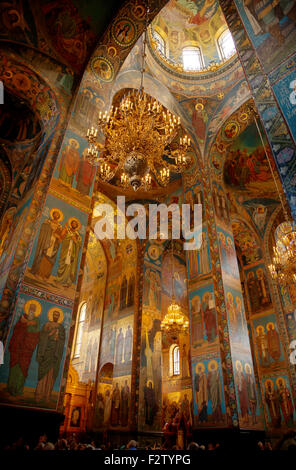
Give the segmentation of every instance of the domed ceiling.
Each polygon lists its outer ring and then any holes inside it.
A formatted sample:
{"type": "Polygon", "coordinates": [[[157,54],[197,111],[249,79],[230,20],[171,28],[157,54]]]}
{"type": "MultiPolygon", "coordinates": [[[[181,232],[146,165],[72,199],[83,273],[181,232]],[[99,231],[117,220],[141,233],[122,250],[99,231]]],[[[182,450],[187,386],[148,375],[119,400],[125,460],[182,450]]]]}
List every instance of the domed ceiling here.
{"type": "Polygon", "coordinates": [[[216,70],[224,65],[232,61],[236,54],[232,54],[227,60],[223,59],[217,42],[219,37],[227,28],[224,16],[217,0],[170,0],[153,21],[149,30],[149,46],[155,58],[161,61],[163,65],[182,75],[194,75],[216,70]],[[190,47],[197,47],[201,49],[203,63],[202,70],[197,72],[184,70],[182,53],[183,49],[190,47]],[[162,47],[159,46],[159,36],[161,37],[162,47]]]}

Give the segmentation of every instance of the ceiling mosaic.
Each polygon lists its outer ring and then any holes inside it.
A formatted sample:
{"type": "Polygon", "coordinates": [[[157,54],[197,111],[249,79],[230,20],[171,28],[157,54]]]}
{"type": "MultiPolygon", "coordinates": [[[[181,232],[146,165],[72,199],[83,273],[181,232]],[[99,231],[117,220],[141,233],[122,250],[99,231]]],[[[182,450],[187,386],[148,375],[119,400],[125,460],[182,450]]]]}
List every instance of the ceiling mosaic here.
{"type": "Polygon", "coordinates": [[[155,56],[161,60],[164,65],[178,73],[188,75],[196,75],[196,72],[188,71],[184,72],[183,64],[182,53],[184,47],[199,47],[202,54],[203,70],[200,72],[211,71],[216,71],[225,61],[223,60],[217,44],[218,37],[227,27],[222,11],[217,0],[171,0],[161,11],[153,21],[149,31],[150,46],[153,51],[155,56]],[[163,46],[159,47],[157,40],[161,36],[163,46]]]}
{"type": "Polygon", "coordinates": [[[104,3],[100,2],[99,8],[96,0],[90,0],[86,2],[79,0],[65,0],[58,2],[47,0],[41,0],[37,2],[33,0],[8,0],[0,4],[0,40],[3,40],[32,47],[67,65],[77,73],[82,70],[92,51],[98,39],[105,29],[105,25],[109,23],[115,12],[122,2],[117,0],[110,0],[104,3]]]}

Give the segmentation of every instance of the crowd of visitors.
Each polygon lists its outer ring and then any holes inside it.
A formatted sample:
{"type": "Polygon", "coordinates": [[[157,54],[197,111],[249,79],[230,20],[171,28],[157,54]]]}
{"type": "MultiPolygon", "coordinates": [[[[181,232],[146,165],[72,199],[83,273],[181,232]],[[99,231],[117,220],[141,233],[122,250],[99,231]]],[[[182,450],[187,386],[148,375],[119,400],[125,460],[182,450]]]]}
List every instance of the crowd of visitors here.
{"type": "MultiPolygon", "coordinates": [[[[42,433],[35,445],[29,445],[24,437],[20,437],[10,444],[4,446],[3,450],[14,451],[32,451],[30,450],[41,451],[51,450],[58,451],[88,451],[99,450],[106,451],[129,450],[164,451],[170,450],[175,451],[186,450],[192,452],[201,452],[205,451],[218,452],[225,450],[224,446],[215,441],[199,444],[193,441],[187,446],[187,449],[181,449],[178,445],[168,446],[166,441],[162,444],[155,442],[153,445],[149,444],[140,446],[137,441],[131,440],[126,444],[114,445],[110,442],[102,444],[95,439],[85,436],[79,436],[75,434],[68,436],[61,436],[55,443],[50,441],[46,433],[42,433]]],[[[262,442],[258,442],[254,450],[261,451],[275,451],[279,450],[290,451],[296,451],[296,431],[289,431],[280,439],[273,443],[267,440],[262,442]]]]}

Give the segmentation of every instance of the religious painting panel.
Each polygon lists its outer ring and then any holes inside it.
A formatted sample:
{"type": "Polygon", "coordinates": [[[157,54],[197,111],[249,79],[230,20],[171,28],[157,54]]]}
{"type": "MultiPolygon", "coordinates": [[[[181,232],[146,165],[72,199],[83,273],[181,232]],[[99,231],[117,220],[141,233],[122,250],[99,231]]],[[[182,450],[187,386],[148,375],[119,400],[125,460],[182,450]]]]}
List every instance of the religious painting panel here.
{"type": "Polygon", "coordinates": [[[64,195],[70,197],[77,202],[84,203],[85,205],[89,205],[89,197],[92,193],[95,174],[95,168],[87,161],[86,156],[88,141],[77,134],[70,130],[67,130],[59,155],[54,172],[54,177],[51,184],[53,188],[64,195]]]}
{"type": "MultiPolygon", "coordinates": [[[[247,199],[242,202],[243,207],[246,209],[252,219],[261,238],[263,238],[267,226],[271,216],[274,211],[278,206],[280,202],[273,199],[260,197],[256,197],[258,198],[247,199]]],[[[254,259],[258,259],[257,260],[261,257],[258,252],[257,258],[255,254],[254,259]]]]}
{"type": "MultiPolygon", "coordinates": [[[[265,148],[262,145],[260,137],[255,123],[251,123],[247,128],[243,130],[237,138],[235,138],[228,151],[223,170],[224,180],[227,186],[241,192],[254,195],[256,194],[269,193],[274,194],[274,185],[268,162],[265,153],[265,149],[271,157],[271,151],[265,138],[265,148]]],[[[271,159],[272,165],[276,167],[272,157],[271,159]]]]}
{"type": "Polygon", "coordinates": [[[70,428],[79,428],[81,423],[82,408],[77,406],[73,408],[71,413],[70,428]]]}
{"type": "Polygon", "coordinates": [[[24,224],[30,205],[31,199],[30,199],[18,209],[14,206],[10,207],[3,215],[0,226],[0,296],[3,291],[9,270],[14,254],[16,257],[21,256],[25,253],[20,246],[18,254],[15,252],[24,224]]]}
{"type": "Polygon", "coordinates": [[[218,347],[218,333],[216,315],[216,309],[215,305],[213,284],[207,284],[189,293],[190,316],[191,328],[191,336],[192,358],[202,353],[208,353],[217,351],[218,347]]]}
{"type": "Polygon", "coordinates": [[[277,373],[282,369],[286,369],[284,356],[282,347],[275,313],[257,318],[252,321],[253,327],[253,333],[258,357],[258,361],[261,373],[264,375],[268,374],[277,373]]]}
{"type": "Polygon", "coordinates": [[[230,328],[231,341],[236,344],[242,346],[242,345],[249,346],[249,338],[244,303],[241,291],[228,286],[224,287],[225,292],[226,306],[228,318],[229,330],[230,328]]]}
{"type": "Polygon", "coordinates": [[[188,388],[183,388],[177,391],[163,392],[162,411],[162,428],[165,444],[172,448],[172,446],[177,445],[181,448],[186,448],[192,441],[193,436],[192,432],[193,416],[192,387],[188,388]]]}
{"type": "Polygon", "coordinates": [[[145,307],[142,316],[141,342],[140,359],[139,403],[138,429],[142,431],[161,431],[161,426],[162,389],[162,333],[160,329],[161,317],[161,312],[156,312],[145,307]]]}
{"type": "Polygon", "coordinates": [[[90,231],[88,245],[86,255],[86,262],[84,270],[83,280],[80,299],[87,301],[87,309],[89,313],[89,330],[96,329],[100,324],[103,312],[107,272],[107,263],[104,251],[101,243],[90,231]]]}
{"type": "Polygon", "coordinates": [[[227,200],[225,193],[221,186],[217,182],[213,182],[212,185],[212,195],[214,206],[216,218],[225,225],[228,226],[230,222],[229,211],[227,200]]]}
{"type": "Polygon", "coordinates": [[[180,254],[181,252],[176,253],[178,244],[174,244],[174,254],[172,254],[171,249],[163,256],[161,270],[161,306],[162,312],[166,312],[168,307],[171,302],[172,296],[174,295],[177,303],[179,303],[182,308],[187,310],[188,306],[187,299],[186,272],[186,262],[180,254]]]}
{"type": "Polygon", "coordinates": [[[143,297],[143,304],[147,306],[151,309],[160,310],[161,308],[161,291],[160,274],[158,270],[153,268],[149,266],[145,266],[144,276],[143,297]]]}
{"type": "Polygon", "coordinates": [[[96,401],[95,405],[95,409],[93,425],[93,430],[101,430],[110,426],[111,413],[112,401],[112,383],[113,369],[110,374],[101,375],[101,370],[100,372],[98,380],[96,401]]]}
{"type": "Polygon", "coordinates": [[[258,264],[257,266],[250,268],[244,270],[246,282],[251,314],[256,314],[261,312],[271,307],[272,305],[266,269],[264,264],[258,264]]]}
{"type": "MultiPolygon", "coordinates": [[[[291,133],[296,141],[296,80],[296,70],[287,75],[279,81],[273,86],[273,89],[280,105],[282,112],[285,117],[291,133]]],[[[292,153],[290,156],[287,151],[286,160],[288,162],[292,157],[292,153]]]]}
{"type": "Polygon", "coordinates": [[[256,238],[254,231],[252,230],[242,221],[236,220],[232,222],[232,226],[235,245],[238,255],[242,262],[243,266],[247,266],[251,264],[255,263],[261,260],[263,255],[262,250],[258,244],[256,238]]]}
{"type": "Polygon", "coordinates": [[[35,238],[28,265],[25,275],[25,282],[32,284],[39,288],[48,290],[55,294],[60,295],[62,290],[63,295],[69,298],[74,298],[83,242],[88,215],[50,194],[48,194],[42,214],[39,229],[35,238]]]}
{"type": "Polygon", "coordinates": [[[264,399],[268,417],[269,426],[275,430],[290,429],[295,426],[295,406],[294,406],[288,377],[285,375],[278,375],[276,376],[271,376],[265,379],[263,383],[264,393],[264,399]]]}
{"type": "Polygon", "coordinates": [[[247,355],[241,354],[237,354],[233,361],[236,396],[237,397],[240,427],[250,429],[261,429],[263,424],[257,388],[252,362],[252,358],[247,355]]]}
{"type": "Polygon", "coordinates": [[[221,263],[222,271],[226,274],[234,279],[239,279],[239,274],[237,258],[234,240],[232,235],[223,229],[217,226],[217,230],[218,240],[221,258],[221,263]]]}
{"type": "Polygon", "coordinates": [[[196,427],[214,427],[225,426],[226,422],[226,411],[224,394],[223,389],[223,383],[221,362],[220,357],[209,357],[205,360],[204,356],[199,358],[197,356],[192,363],[193,391],[193,402],[194,422],[196,427]]]}
{"type": "Polygon", "coordinates": [[[288,333],[288,337],[289,335],[290,342],[296,340],[296,310],[285,315],[286,322],[288,333]]]}
{"type": "Polygon", "coordinates": [[[265,72],[269,73],[273,69],[278,66],[281,62],[295,51],[296,27],[295,29],[296,17],[296,6],[294,0],[275,0],[277,1],[266,0],[259,2],[252,0],[235,0],[239,12],[247,32],[255,48],[260,60],[264,67],[265,72]]]}
{"type": "MultiPolygon", "coordinates": [[[[116,330],[113,334],[115,337],[115,344],[113,360],[114,366],[114,377],[131,374],[132,355],[133,345],[133,326],[134,316],[132,315],[119,320],[113,326],[113,331],[116,330]]],[[[111,350],[113,350],[113,344],[114,340],[112,334],[112,325],[111,328],[111,338],[112,346],[111,350]]]]}
{"type": "Polygon", "coordinates": [[[198,249],[188,250],[187,251],[188,268],[187,269],[188,275],[191,279],[197,276],[205,276],[210,273],[212,268],[211,263],[209,246],[208,239],[208,232],[207,227],[203,227],[202,229],[198,229],[194,234],[194,238],[198,243],[198,249]]]}
{"type": "Polygon", "coordinates": [[[2,401],[12,404],[42,408],[56,409],[58,399],[67,345],[72,311],[68,308],[57,305],[39,298],[35,298],[21,293],[18,298],[13,321],[9,333],[7,346],[4,357],[4,363],[1,367],[0,374],[0,384],[2,401]]]}
{"type": "Polygon", "coordinates": [[[294,307],[296,306],[296,286],[295,284],[291,284],[287,286],[280,284],[279,286],[279,290],[284,307],[285,311],[289,311],[290,310],[294,307]]]}
{"type": "Polygon", "coordinates": [[[71,124],[71,128],[74,128],[75,132],[79,135],[84,136],[87,134],[87,129],[90,129],[93,125],[96,119],[96,115],[98,112],[99,108],[104,108],[105,102],[103,96],[93,87],[88,85],[83,87],[79,92],[76,100],[74,109],[72,115],[71,124]]]}
{"type": "Polygon", "coordinates": [[[130,375],[117,377],[112,378],[112,370],[110,375],[103,376],[99,376],[93,428],[95,430],[99,430],[114,429],[118,430],[125,429],[131,425],[130,406],[131,408],[131,379],[130,375]]]}

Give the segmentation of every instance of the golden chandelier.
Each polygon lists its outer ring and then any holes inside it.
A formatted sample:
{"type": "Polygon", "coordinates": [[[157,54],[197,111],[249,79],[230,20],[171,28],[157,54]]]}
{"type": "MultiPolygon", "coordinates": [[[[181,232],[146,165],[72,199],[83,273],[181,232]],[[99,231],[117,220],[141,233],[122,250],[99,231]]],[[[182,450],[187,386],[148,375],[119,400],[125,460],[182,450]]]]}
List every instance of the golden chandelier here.
{"type": "Polygon", "coordinates": [[[170,181],[171,173],[181,173],[192,165],[192,158],[187,154],[190,146],[190,138],[184,134],[180,124],[180,119],[161,105],[157,100],[144,93],[143,80],[144,71],[145,49],[147,39],[148,7],[146,13],[146,25],[143,43],[141,78],[141,84],[139,90],[132,90],[122,98],[117,106],[112,106],[109,112],[99,113],[97,126],[87,130],[87,138],[90,144],[86,157],[90,163],[98,167],[98,177],[104,181],[109,181],[118,176],[116,183],[125,188],[131,187],[136,191],[141,187],[145,190],[151,189],[153,177],[161,186],[166,186],[170,181]],[[99,153],[99,144],[97,140],[98,130],[99,128],[105,141],[103,150],[99,153]]]}
{"type": "Polygon", "coordinates": [[[169,305],[167,313],[163,319],[161,323],[161,329],[164,331],[168,331],[176,333],[185,332],[189,329],[189,321],[185,319],[180,306],[176,303],[174,297],[173,297],[170,305],[169,305]]]}
{"type": "Polygon", "coordinates": [[[277,230],[280,234],[273,249],[274,253],[272,263],[268,266],[273,279],[278,281],[284,285],[288,285],[296,282],[296,232],[294,226],[295,225],[287,220],[278,226],[277,230]]]}
{"type": "Polygon", "coordinates": [[[182,312],[180,305],[176,303],[175,298],[174,282],[175,276],[174,263],[173,244],[172,240],[172,266],[173,270],[172,281],[172,300],[169,306],[166,314],[161,322],[161,330],[167,333],[175,340],[181,332],[186,333],[189,328],[189,322],[186,317],[182,312]]]}

